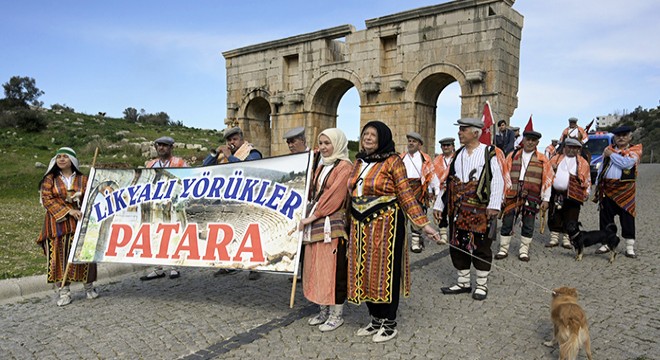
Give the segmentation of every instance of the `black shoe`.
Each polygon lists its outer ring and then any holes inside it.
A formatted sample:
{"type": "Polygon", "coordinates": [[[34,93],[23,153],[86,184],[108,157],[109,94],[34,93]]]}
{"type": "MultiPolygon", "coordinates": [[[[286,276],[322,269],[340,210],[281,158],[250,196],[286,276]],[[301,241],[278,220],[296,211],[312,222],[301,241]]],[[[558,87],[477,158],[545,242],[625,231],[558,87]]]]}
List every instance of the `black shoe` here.
{"type": "Polygon", "coordinates": [[[250,271],[248,277],[249,280],[256,280],[260,278],[260,273],[255,271],[250,271]]]}
{"type": "Polygon", "coordinates": [[[472,288],[470,287],[463,287],[456,285],[454,285],[459,287],[455,289],[451,288],[455,286],[447,287],[442,287],[441,290],[443,294],[456,294],[467,293],[471,292],[472,288]]]}
{"type": "Polygon", "coordinates": [[[624,255],[629,258],[637,258],[637,255],[634,253],[630,253],[626,251],[625,253],[624,251],[624,255]]]}
{"type": "Polygon", "coordinates": [[[155,279],[158,279],[166,276],[167,275],[163,272],[164,273],[157,273],[153,272],[149,274],[141,277],[140,278],[141,281],[147,281],[155,279]]]}

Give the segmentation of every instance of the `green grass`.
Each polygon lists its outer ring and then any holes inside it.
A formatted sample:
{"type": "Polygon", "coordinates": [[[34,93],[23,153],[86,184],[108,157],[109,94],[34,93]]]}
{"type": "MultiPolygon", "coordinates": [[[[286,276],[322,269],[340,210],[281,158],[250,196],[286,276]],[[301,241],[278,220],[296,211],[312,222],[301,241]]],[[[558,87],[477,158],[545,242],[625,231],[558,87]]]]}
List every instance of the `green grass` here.
{"type": "MultiPolygon", "coordinates": [[[[59,147],[66,146],[73,148],[77,153],[83,172],[88,173],[94,157],[95,149],[99,148],[96,165],[123,163],[132,167],[143,166],[147,158],[142,155],[140,150],[128,143],[150,142],[163,135],[172,136],[178,143],[197,144],[210,149],[217,146],[220,138],[220,131],[180,127],[166,127],[149,124],[130,123],[122,119],[100,118],[84,114],[68,113],[57,114],[50,112],[45,114],[48,120],[48,127],[39,133],[30,133],[11,128],[0,128],[0,153],[3,159],[3,166],[0,172],[0,279],[45,274],[46,268],[45,256],[35,241],[43,223],[45,211],[39,203],[38,185],[46,169],[35,167],[36,161],[46,165],[59,147]],[[127,135],[117,135],[121,131],[128,131],[127,135]]],[[[199,166],[206,155],[206,151],[176,148],[173,154],[184,157],[192,166],[199,166]]]]}

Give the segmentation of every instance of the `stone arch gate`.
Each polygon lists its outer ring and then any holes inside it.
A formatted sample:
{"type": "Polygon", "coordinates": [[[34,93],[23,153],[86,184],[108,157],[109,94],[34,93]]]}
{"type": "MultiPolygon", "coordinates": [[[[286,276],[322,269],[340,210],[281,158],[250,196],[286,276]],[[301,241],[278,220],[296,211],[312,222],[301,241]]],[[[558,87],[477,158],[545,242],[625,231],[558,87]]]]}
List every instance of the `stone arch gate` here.
{"type": "Polygon", "coordinates": [[[484,102],[488,100],[497,119],[510,119],[517,105],[520,45],[523,17],[511,7],[515,0],[458,0],[450,2],[411,10],[366,21],[366,29],[357,31],[350,24],[223,52],[227,70],[227,126],[240,126],[250,141],[267,156],[285,154],[288,150],[281,136],[292,127],[306,126],[308,142],[314,140],[322,129],[336,126],[337,108],[342,97],[351,87],[357,87],[360,99],[360,127],[370,120],[383,120],[391,127],[400,151],[404,149],[406,132],[417,131],[426,139],[427,149],[434,149],[437,99],[445,87],[457,81],[461,91],[461,117],[480,117],[484,102]]]}

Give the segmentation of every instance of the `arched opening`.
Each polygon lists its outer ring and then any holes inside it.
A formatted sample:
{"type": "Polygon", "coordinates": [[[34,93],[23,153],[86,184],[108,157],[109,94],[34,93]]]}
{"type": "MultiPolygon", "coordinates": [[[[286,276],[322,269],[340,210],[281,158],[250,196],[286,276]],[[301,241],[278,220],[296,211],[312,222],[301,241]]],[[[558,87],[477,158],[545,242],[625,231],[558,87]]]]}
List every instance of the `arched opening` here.
{"type": "Polygon", "coordinates": [[[356,88],[352,87],[344,94],[340,101],[337,112],[337,122],[336,127],[342,130],[346,135],[349,141],[349,148],[354,151],[357,151],[356,146],[353,142],[359,142],[360,122],[360,100],[358,92],[356,88]]]}
{"type": "Polygon", "coordinates": [[[440,144],[437,141],[443,138],[451,137],[456,139],[455,144],[456,149],[460,146],[457,135],[458,131],[458,127],[453,124],[461,117],[461,90],[458,82],[453,82],[444,88],[438,98],[437,104],[435,132],[436,136],[435,147],[435,153],[438,154],[442,153],[440,144]]]}
{"type": "Polygon", "coordinates": [[[358,135],[360,123],[360,100],[358,92],[354,85],[351,81],[341,78],[334,78],[322,84],[314,94],[312,111],[311,112],[312,121],[308,122],[309,140],[315,143],[318,135],[321,131],[327,128],[336,127],[342,130],[350,141],[356,139],[358,135]]]}
{"type": "Polygon", "coordinates": [[[245,133],[250,134],[250,138],[245,139],[250,142],[262,153],[264,157],[270,156],[271,136],[271,118],[270,120],[271,108],[269,102],[262,97],[255,97],[250,100],[246,106],[243,118],[239,118],[239,122],[242,126],[245,133]]]}
{"type": "Polygon", "coordinates": [[[456,137],[456,131],[452,127],[453,121],[460,117],[461,104],[460,93],[460,86],[454,77],[445,73],[433,73],[420,81],[415,93],[415,112],[416,122],[420,128],[420,134],[430,142],[425,146],[424,150],[430,154],[439,153],[440,149],[437,143],[437,139],[449,136],[456,137]]]}

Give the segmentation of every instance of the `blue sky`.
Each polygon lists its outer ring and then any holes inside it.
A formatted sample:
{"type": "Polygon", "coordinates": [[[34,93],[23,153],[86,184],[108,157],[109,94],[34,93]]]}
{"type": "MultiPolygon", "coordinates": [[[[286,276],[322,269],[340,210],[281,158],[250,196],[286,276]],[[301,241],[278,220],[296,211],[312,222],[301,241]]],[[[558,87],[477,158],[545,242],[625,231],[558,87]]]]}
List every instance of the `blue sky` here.
{"type": "MultiPolygon", "coordinates": [[[[81,112],[92,114],[102,111],[113,117],[122,117],[124,108],[133,107],[152,113],[164,111],[187,126],[222,129],[226,111],[225,62],[220,53],[236,48],[350,23],[362,31],[365,20],[440,2],[419,0],[337,1],[331,3],[315,1],[173,1],[169,0],[127,1],[71,1],[0,0],[4,20],[0,24],[0,82],[5,83],[14,75],[34,77],[45,94],[41,98],[47,108],[54,103],[65,104],[81,112]]],[[[523,128],[532,113],[536,129],[543,133],[542,145],[557,137],[571,116],[577,116],[583,126],[596,116],[628,112],[639,106],[652,109],[660,104],[660,47],[657,40],[660,29],[656,0],[621,1],[617,0],[518,0],[513,7],[525,17],[520,62],[519,105],[511,122],[523,128]]],[[[437,137],[454,136],[457,130],[452,124],[460,115],[458,86],[454,84],[446,89],[439,98],[437,137]]],[[[355,139],[359,130],[355,120],[359,116],[357,94],[353,88],[340,102],[338,126],[344,129],[350,139],[355,139]]]]}

